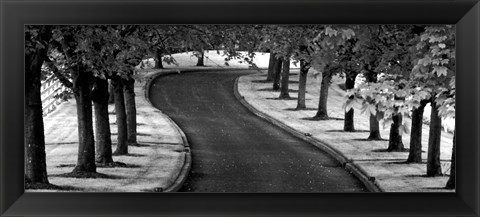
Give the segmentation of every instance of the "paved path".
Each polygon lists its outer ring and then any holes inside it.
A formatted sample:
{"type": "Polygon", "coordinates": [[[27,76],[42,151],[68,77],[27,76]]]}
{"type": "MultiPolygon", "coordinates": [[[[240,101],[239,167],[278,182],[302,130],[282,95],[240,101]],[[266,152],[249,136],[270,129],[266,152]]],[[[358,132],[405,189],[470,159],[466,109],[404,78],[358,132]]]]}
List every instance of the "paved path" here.
{"type": "Polygon", "coordinates": [[[200,72],[177,74],[157,78],[152,84],[150,91],[150,99],[153,105],[161,110],[175,121],[186,134],[191,147],[193,162],[191,172],[181,191],[206,192],[363,192],[367,190],[361,182],[345,170],[334,159],[310,144],[296,138],[256,116],[238,102],[233,93],[234,81],[238,76],[248,74],[244,72],[231,72],[200,72]]]}

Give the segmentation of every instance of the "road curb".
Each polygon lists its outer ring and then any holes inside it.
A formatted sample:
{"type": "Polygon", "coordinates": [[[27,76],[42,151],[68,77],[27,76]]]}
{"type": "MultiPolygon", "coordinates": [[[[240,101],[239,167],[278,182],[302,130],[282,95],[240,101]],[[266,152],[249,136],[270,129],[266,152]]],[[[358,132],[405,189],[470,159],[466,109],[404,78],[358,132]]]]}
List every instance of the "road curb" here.
{"type": "Polygon", "coordinates": [[[171,185],[166,188],[161,191],[163,192],[175,192],[179,190],[182,186],[186,179],[190,171],[191,167],[191,156],[189,144],[184,133],[176,123],[168,116],[162,112],[158,109],[154,107],[149,98],[149,91],[151,86],[151,82],[156,78],[160,76],[163,76],[171,74],[180,73],[172,70],[173,71],[161,71],[157,73],[151,75],[146,78],[146,83],[143,88],[145,100],[149,103],[151,107],[161,112],[161,113],[169,122],[172,127],[175,128],[180,135],[184,146],[184,152],[185,156],[183,164],[179,174],[171,185]]]}
{"type": "Polygon", "coordinates": [[[234,94],[237,99],[254,114],[283,129],[294,136],[303,140],[315,146],[324,151],[330,155],[339,162],[340,162],[342,166],[356,176],[367,188],[371,192],[384,192],[384,189],[379,186],[379,184],[375,181],[375,177],[371,177],[359,166],[346,156],[340,151],[327,143],[318,139],[312,137],[308,134],[302,133],[291,127],[283,123],[269,115],[265,113],[260,111],[248,103],[244,98],[238,91],[238,82],[241,76],[236,78],[234,85],[234,94]]]}

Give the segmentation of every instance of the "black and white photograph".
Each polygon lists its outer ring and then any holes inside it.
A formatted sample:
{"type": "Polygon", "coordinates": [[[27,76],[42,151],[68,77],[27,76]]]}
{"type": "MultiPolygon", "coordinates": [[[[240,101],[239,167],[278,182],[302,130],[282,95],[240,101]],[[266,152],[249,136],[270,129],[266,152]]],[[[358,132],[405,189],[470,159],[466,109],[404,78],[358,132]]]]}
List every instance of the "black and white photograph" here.
{"type": "Polygon", "coordinates": [[[52,25],[29,24],[24,26],[24,164],[24,188],[27,193],[57,192],[129,192],[152,193],[175,192],[228,193],[373,193],[397,192],[418,193],[456,193],[456,161],[463,156],[456,156],[455,120],[456,90],[456,24],[170,24],[112,24],[52,25]]]}
{"type": "Polygon", "coordinates": [[[140,0],[0,0],[0,217],[31,216],[157,216],[179,217],[222,216],[228,217],[251,216],[391,216],[450,216],[463,217],[480,215],[480,84],[480,0],[140,0]]]}

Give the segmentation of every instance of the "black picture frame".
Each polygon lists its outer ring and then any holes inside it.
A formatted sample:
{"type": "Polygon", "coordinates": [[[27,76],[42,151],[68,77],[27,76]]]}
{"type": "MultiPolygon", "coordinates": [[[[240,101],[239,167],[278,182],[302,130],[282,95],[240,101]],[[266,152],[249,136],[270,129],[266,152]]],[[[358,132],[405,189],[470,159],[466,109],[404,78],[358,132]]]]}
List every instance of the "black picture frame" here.
{"type": "Polygon", "coordinates": [[[424,1],[410,0],[401,1],[395,0],[256,0],[163,0],[159,1],[143,0],[139,1],[103,0],[98,1],[34,0],[22,1],[0,0],[1,33],[0,114],[0,216],[235,216],[480,216],[479,187],[480,167],[479,141],[480,33],[480,4],[478,0],[428,0],[424,1]],[[272,24],[276,23],[287,24],[350,24],[354,23],[371,24],[455,24],[457,29],[457,95],[457,168],[457,193],[369,193],[364,194],[332,193],[242,193],[238,194],[228,193],[24,193],[23,132],[24,64],[23,42],[24,24],[170,24],[246,24],[255,23],[272,24]]]}

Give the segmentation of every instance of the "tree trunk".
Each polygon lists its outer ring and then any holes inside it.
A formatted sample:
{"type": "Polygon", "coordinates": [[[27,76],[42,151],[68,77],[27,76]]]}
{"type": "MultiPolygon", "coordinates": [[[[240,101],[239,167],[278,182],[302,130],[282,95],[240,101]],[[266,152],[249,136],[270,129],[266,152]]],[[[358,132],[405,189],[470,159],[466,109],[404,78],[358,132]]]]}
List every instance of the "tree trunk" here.
{"type": "Polygon", "coordinates": [[[114,88],[112,84],[111,85],[111,80],[109,80],[108,83],[108,87],[109,95],[108,104],[113,104],[114,102],[114,88]]]}
{"type": "Polygon", "coordinates": [[[403,151],[405,150],[402,139],[402,135],[400,133],[400,128],[402,121],[403,118],[401,114],[395,114],[397,115],[393,115],[392,120],[393,118],[393,122],[391,125],[390,131],[389,144],[387,150],[387,151],[392,152],[399,151],[403,151]]]}
{"type": "Polygon", "coordinates": [[[438,113],[438,109],[434,100],[431,100],[431,109],[430,126],[428,146],[427,163],[427,176],[438,176],[442,175],[440,160],[440,146],[442,127],[442,122],[441,118],[438,113]]]}
{"type": "MultiPolygon", "coordinates": [[[[382,139],[380,133],[379,122],[376,116],[377,115],[370,115],[369,121],[370,129],[370,134],[368,138],[368,140],[380,140],[382,139]]],[[[374,68],[369,65],[365,65],[364,68],[368,73],[364,74],[367,83],[368,82],[373,82],[373,83],[377,82],[377,73],[370,68],[374,68]]],[[[377,111],[378,113],[378,108],[377,111]]]]}
{"type": "Polygon", "coordinates": [[[286,99],[290,98],[289,91],[289,82],[290,64],[290,60],[289,58],[285,58],[283,62],[282,69],[281,77],[281,81],[280,94],[279,99],[286,99]]]}
{"type": "Polygon", "coordinates": [[[301,60],[300,63],[300,67],[299,84],[298,97],[297,101],[297,105],[296,110],[299,110],[306,109],[306,101],[305,103],[306,97],[305,99],[306,91],[306,87],[307,75],[309,70],[307,62],[305,60],[301,60]]]}
{"type": "Polygon", "coordinates": [[[124,93],[126,110],[127,126],[127,139],[128,145],[137,145],[137,123],[136,114],[137,116],[135,98],[134,86],[135,80],[131,77],[130,76],[128,80],[124,80],[125,83],[124,88],[124,93]]]}
{"type": "Polygon", "coordinates": [[[281,75],[282,63],[282,59],[280,58],[276,58],[275,60],[274,69],[273,67],[274,72],[274,76],[273,89],[274,90],[276,91],[280,89],[280,81],[281,75]]]}
{"type": "Polygon", "coordinates": [[[202,50],[197,52],[199,53],[199,56],[196,57],[198,58],[196,66],[204,66],[204,51],[202,50]]]}
{"type": "Polygon", "coordinates": [[[427,100],[423,100],[420,102],[420,106],[412,111],[412,119],[411,117],[412,122],[411,129],[410,142],[410,146],[409,155],[407,161],[409,163],[421,163],[422,161],[422,145],[421,141],[422,137],[423,117],[425,107],[428,102],[427,100]]]}
{"type": "Polygon", "coordinates": [[[95,157],[95,147],[93,127],[92,112],[91,84],[92,76],[91,72],[86,71],[84,69],[81,71],[77,71],[73,73],[74,93],[76,102],[77,110],[78,131],[79,139],[79,146],[78,151],[77,164],[72,173],[96,172],[95,157]]]}
{"type": "Polygon", "coordinates": [[[328,91],[332,77],[332,73],[328,71],[324,71],[322,74],[322,80],[321,84],[319,101],[318,110],[315,116],[314,115],[314,119],[319,120],[324,120],[328,119],[327,109],[328,91]]]}
{"type": "Polygon", "coordinates": [[[92,91],[92,99],[94,107],[95,121],[95,136],[96,158],[96,163],[103,165],[107,165],[113,163],[112,152],[112,146],[110,126],[108,110],[108,106],[109,94],[108,90],[109,88],[107,79],[103,79],[96,77],[94,80],[94,88],[92,91]]]}
{"type": "Polygon", "coordinates": [[[123,90],[123,85],[122,78],[118,76],[114,76],[112,80],[112,85],[114,86],[115,102],[116,117],[117,133],[117,141],[118,141],[116,149],[113,155],[124,155],[128,154],[127,133],[127,127],[126,112],[124,95],[123,90]]]}
{"type": "MultiPolygon", "coordinates": [[[[352,107],[349,111],[345,111],[344,127],[344,131],[349,132],[353,132],[355,131],[354,124],[354,110],[352,107]]],[[[353,89],[355,85],[355,81],[357,74],[357,73],[350,72],[346,77],[345,84],[346,90],[348,90],[353,89]]],[[[351,96],[350,99],[353,99],[354,96],[351,96]]]]}
{"type": "Polygon", "coordinates": [[[451,163],[450,176],[447,182],[446,187],[448,189],[455,189],[456,185],[455,181],[456,165],[456,156],[455,158],[456,152],[456,142],[455,137],[456,133],[454,129],[453,145],[452,150],[451,163]]]}
{"type": "Polygon", "coordinates": [[[380,133],[379,121],[377,119],[376,115],[374,115],[370,114],[369,121],[369,128],[370,133],[368,139],[369,140],[380,140],[382,139],[380,133]]]}
{"type": "Polygon", "coordinates": [[[158,49],[155,50],[155,55],[154,59],[155,63],[154,68],[157,69],[161,69],[165,68],[163,66],[162,58],[163,54],[161,50],[161,49],[156,48],[158,49]]]}
{"type": "Polygon", "coordinates": [[[270,51],[269,63],[268,68],[266,81],[274,81],[275,74],[274,71],[274,66],[276,61],[275,60],[275,53],[271,52],[270,51]]]}
{"type": "MultiPolygon", "coordinates": [[[[25,102],[24,122],[25,138],[24,142],[25,150],[25,179],[30,182],[37,183],[49,184],[46,167],[46,157],[45,148],[44,127],[42,110],[41,91],[41,67],[47,55],[48,47],[44,47],[26,55],[25,58],[25,102]]],[[[40,30],[39,36],[43,41],[48,42],[51,37],[51,31],[50,27],[46,26],[40,30]]]]}

